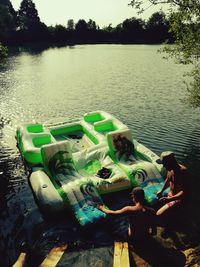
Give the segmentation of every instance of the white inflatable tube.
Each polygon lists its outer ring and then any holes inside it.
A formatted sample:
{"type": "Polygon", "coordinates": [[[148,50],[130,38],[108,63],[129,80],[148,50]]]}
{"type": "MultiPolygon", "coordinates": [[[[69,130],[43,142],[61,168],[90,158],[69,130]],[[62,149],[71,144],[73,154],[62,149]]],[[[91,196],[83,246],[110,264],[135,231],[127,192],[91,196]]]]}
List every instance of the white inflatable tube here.
{"type": "Polygon", "coordinates": [[[46,173],[41,170],[39,170],[32,173],[29,179],[32,188],[36,197],[43,209],[50,211],[59,211],[63,210],[64,206],[65,206],[63,200],[55,188],[50,179],[46,174],[46,173]]]}

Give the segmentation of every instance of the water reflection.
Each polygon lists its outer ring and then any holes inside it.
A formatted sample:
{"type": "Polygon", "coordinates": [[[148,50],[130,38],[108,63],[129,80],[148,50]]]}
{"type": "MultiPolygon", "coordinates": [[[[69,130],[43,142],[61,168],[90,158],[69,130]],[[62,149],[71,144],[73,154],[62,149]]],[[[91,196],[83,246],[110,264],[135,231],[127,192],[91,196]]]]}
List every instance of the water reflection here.
{"type": "Polygon", "coordinates": [[[34,56],[41,55],[43,52],[48,50],[49,49],[58,49],[63,47],[67,48],[72,49],[76,46],[72,44],[70,45],[66,45],[62,43],[53,44],[41,43],[39,44],[34,44],[27,46],[10,47],[9,50],[9,56],[16,56],[23,53],[28,55],[29,54],[34,56]]]}

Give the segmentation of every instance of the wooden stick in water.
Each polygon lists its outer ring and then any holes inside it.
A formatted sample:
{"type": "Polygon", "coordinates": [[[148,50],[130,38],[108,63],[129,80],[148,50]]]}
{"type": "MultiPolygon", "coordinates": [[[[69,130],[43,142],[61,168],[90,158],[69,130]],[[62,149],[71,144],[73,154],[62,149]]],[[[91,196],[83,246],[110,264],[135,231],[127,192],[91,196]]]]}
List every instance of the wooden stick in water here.
{"type": "Polygon", "coordinates": [[[127,242],[115,242],[114,245],[114,256],[113,267],[130,267],[129,257],[128,244],[127,242]]]}
{"type": "Polygon", "coordinates": [[[62,256],[66,250],[68,246],[67,244],[59,247],[54,247],[47,256],[41,264],[40,267],[55,267],[58,263],[62,256]]]}
{"type": "Polygon", "coordinates": [[[21,252],[17,260],[13,266],[14,267],[20,267],[24,266],[26,258],[26,253],[22,252],[22,254],[21,252]]]}

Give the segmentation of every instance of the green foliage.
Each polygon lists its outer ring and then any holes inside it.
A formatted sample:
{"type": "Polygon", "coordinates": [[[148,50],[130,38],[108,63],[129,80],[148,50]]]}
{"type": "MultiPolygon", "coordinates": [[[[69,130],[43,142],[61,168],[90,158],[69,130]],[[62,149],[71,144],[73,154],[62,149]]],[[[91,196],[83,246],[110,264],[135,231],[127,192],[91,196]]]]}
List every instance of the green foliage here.
{"type": "Polygon", "coordinates": [[[18,12],[19,19],[20,29],[25,30],[29,30],[34,24],[38,24],[40,23],[40,19],[38,15],[38,12],[36,8],[34,2],[33,4],[32,0],[22,0],[19,11],[18,12]]]}
{"type": "MultiPolygon", "coordinates": [[[[139,18],[135,18],[135,17],[128,19],[124,20],[121,24],[117,25],[116,28],[112,29],[112,31],[118,34],[117,38],[118,37],[122,43],[156,43],[162,43],[170,39],[171,42],[171,35],[169,32],[169,22],[163,12],[156,12],[149,18],[147,22],[139,18]]],[[[108,31],[107,27],[105,30],[108,31]]]]}
{"type": "Polygon", "coordinates": [[[75,26],[74,20],[73,19],[69,19],[67,23],[67,29],[70,30],[74,30],[75,26]]]}
{"type": "Polygon", "coordinates": [[[132,17],[134,18],[124,20],[122,24],[123,29],[127,31],[132,31],[139,32],[144,30],[144,24],[145,24],[143,20],[139,19],[132,17]]]}
{"type": "Polygon", "coordinates": [[[58,41],[64,41],[66,40],[66,36],[67,32],[65,27],[61,25],[56,25],[54,29],[54,39],[58,41]]]}
{"type": "Polygon", "coordinates": [[[0,4],[0,41],[6,42],[11,36],[14,31],[16,26],[15,23],[15,19],[12,7],[10,4],[9,6],[2,4],[0,4]]]}
{"type": "Polygon", "coordinates": [[[186,83],[189,94],[189,95],[187,99],[192,106],[195,107],[200,107],[200,67],[198,66],[194,68],[188,75],[192,77],[192,82],[189,84],[187,84],[186,83]]]}
{"type": "Polygon", "coordinates": [[[39,16],[38,17],[38,12],[32,0],[22,0],[18,13],[18,19],[19,25],[16,39],[20,42],[26,41],[31,42],[29,41],[34,42],[39,41],[48,40],[49,36],[48,28],[45,24],[41,22],[39,16]]]}
{"type": "Polygon", "coordinates": [[[95,31],[97,29],[96,22],[90,19],[89,20],[87,24],[87,26],[88,30],[95,31]]]}
{"type": "Polygon", "coordinates": [[[8,53],[8,51],[7,47],[3,46],[0,42],[0,59],[2,59],[6,57],[7,57],[8,53]]]}
{"type": "Polygon", "coordinates": [[[138,19],[134,17],[133,18],[127,19],[122,22],[121,33],[120,31],[121,37],[121,39],[125,41],[131,42],[142,43],[145,38],[145,23],[142,19],[138,19]]]}
{"type": "Polygon", "coordinates": [[[147,28],[152,29],[150,28],[156,29],[154,28],[159,28],[168,27],[168,23],[169,24],[167,19],[166,18],[166,14],[165,16],[164,12],[157,12],[153,14],[152,15],[149,19],[147,23],[147,28]]]}
{"type": "Polygon", "coordinates": [[[154,39],[154,42],[161,43],[165,41],[166,42],[172,42],[172,36],[173,35],[169,34],[169,22],[164,13],[160,11],[153,14],[152,15],[147,22],[146,27],[147,29],[148,39],[153,41],[154,39]],[[152,39],[153,37],[153,40],[152,39]]]}
{"type": "Polygon", "coordinates": [[[81,43],[143,43],[160,43],[165,41],[169,37],[169,33],[156,25],[160,23],[155,23],[157,30],[153,30],[154,26],[150,27],[147,27],[146,22],[138,18],[131,18],[125,20],[115,28],[111,24],[101,30],[96,22],[91,19],[87,22],[81,18],[76,24],[73,19],[68,20],[66,27],[62,25],[59,25],[48,27],[40,21],[36,7],[33,0],[21,0],[21,4],[18,12],[15,12],[11,4],[10,0],[0,0],[0,41],[7,44],[17,45],[27,43],[39,42],[72,44],[81,43]]]}
{"type": "Polygon", "coordinates": [[[80,19],[76,24],[75,27],[76,31],[83,33],[87,31],[88,27],[88,25],[86,21],[84,19],[80,19]]]}
{"type": "MultiPolygon", "coordinates": [[[[200,107],[200,73],[199,69],[200,47],[200,0],[147,0],[151,7],[151,5],[167,4],[169,11],[169,16],[170,30],[173,35],[175,39],[175,45],[171,46],[167,46],[162,50],[168,53],[168,55],[174,57],[178,63],[185,64],[193,64],[193,69],[188,75],[194,80],[190,83],[186,85],[189,93],[188,100],[191,105],[195,107],[200,107]]],[[[139,10],[139,12],[143,12],[147,8],[146,1],[132,0],[130,4],[132,6],[139,10]]]]}

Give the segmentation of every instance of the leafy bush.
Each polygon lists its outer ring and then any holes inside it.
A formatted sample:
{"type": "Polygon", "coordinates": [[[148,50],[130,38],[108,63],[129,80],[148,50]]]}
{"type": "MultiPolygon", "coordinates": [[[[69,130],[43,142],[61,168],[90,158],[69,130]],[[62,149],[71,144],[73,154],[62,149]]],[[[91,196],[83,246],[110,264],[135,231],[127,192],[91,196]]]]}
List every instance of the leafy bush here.
{"type": "Polygon", "coordinates": [[[8,53],[8,50],[6,46],[5,46],[0,43],[0,59],[7,57],[8,53]]]}

